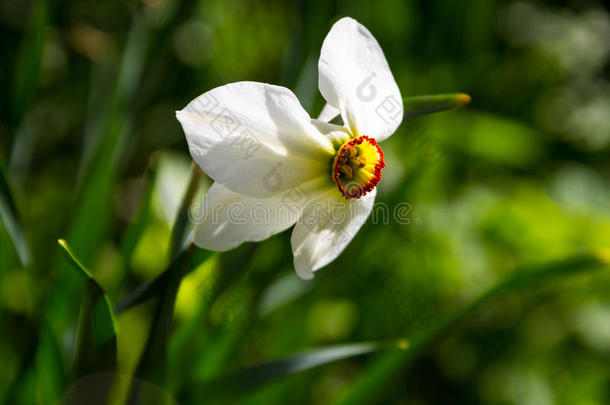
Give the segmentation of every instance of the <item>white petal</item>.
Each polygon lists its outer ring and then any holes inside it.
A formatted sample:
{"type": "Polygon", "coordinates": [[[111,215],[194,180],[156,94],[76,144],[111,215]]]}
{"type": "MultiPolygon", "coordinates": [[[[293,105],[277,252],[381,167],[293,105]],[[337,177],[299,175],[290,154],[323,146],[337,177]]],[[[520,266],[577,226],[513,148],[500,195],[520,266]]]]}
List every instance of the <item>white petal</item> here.
{"type": "Polygon", "coordinates": [[[326,182],[326,178],[314,180],[281,192],[265,199],[249,197],[232,191],[217,182],[210,187],[201,204],[192,206],[188,216],[196,224],[193,234],[193,242],[198,246],[209,250],[222,251],[230,250],[247,241],[261,241],[288,228],[295,223],[301,215],[306,203],[320,186],[321,181],[326,182]]]}
{"type": "Polygon", "coordinates": [[[338,110],[334,107],[327,103],[324,106],[317,119],[321,121],[328,122],[332,120],[340,114],[340,111],[338,110]]]}
{"type": "Polygon", "coordinates": [[[360,199],[344,199],[335,187],[325,193],[308,205],[295,227],[291,237],[291,241],[295,268],[298,275],[305,280],[313,277],[313,272],[321,268],[331,262],[342,252],[364,223],[371,212],[375,200],[376,190],[373,190],[360,199]]]}
{"type": "Polygon", "coordinates": [[[350,132],[345,127],[327,122],[317,119],[312,119],[311,121],[314,126],[332,142],[335,146],[339,147],[351,139],[350,132]]]}
{"type": "Polygon", "coordinates": [[[233,191],[254,197],[267,197],[319,176],[328,172],[328,162],[334,152],[330,141],[311,124],[311,119],[290,90],[282,87],[253,82],[237,82],[216,88],[198,97],[176,114],[183,127],[192,157],[211,178],[233,191]]]}
{"type": "Polygon", "coordinates": [[[365,27],[347,16],[335,23],[323,43],[319,63],[319,88],[326,101],[341,112],[345,124],[357,135],[369,135],[380,141],[390,136],[401,123],[403,115],[403,106],[400,92],[390,70],[384,55],[377,41],[365,27]]]}

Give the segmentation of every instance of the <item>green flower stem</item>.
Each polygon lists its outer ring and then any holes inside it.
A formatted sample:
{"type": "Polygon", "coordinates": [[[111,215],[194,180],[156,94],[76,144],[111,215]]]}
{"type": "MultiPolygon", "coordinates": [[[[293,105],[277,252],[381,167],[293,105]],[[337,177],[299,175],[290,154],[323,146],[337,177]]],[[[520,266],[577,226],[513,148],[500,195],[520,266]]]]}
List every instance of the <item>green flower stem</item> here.
{"type": "MultiPolygon", "coordinates": [[[[185,273],[195,249],[194,245],[190,244],[186,249],[181,250],[188,231],[188,209],[198,189],[203,173],[197,165],[193,164],[190,181],[180,206],[170,240],[170,260],[175,263],[167,274],[166,282],[162,289],[156,303],[151,327],[144,351],[135,372],[136,376],[143,378],[161,386],[165,385],[167,374],[167,348],[172,324],[174,307],[177,294],[182,278],[185,273]]],[[[132,395],[137,394],[137,392],[132,391],[132,395]]]]}
{"type": "Polygon", "coordinates": [[[172,260],[182,251],[189,229],[189,219],[188,212],[194,197],[199,188],[199,185],[204,174],[197,164],[192,163],[191,177],[176,218],[170,240],[170,260],[172,260]]]}

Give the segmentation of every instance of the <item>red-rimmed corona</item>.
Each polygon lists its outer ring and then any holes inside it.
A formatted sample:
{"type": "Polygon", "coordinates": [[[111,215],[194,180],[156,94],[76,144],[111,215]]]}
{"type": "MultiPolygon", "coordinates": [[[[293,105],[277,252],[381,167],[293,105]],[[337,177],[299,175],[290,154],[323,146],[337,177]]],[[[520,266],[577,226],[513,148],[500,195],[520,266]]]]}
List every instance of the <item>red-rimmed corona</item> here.
{"type": "Polygon", "coordinates": [[[342,145],[334,159],[333,163],[332,174],[333,179],[339,190],[346,199],[358,198],[362,197],[375,188],[381,179],[381,171],[385,166],[384,158],[382,149],[373,138],[364,135],[348,141],[342,145]]]}

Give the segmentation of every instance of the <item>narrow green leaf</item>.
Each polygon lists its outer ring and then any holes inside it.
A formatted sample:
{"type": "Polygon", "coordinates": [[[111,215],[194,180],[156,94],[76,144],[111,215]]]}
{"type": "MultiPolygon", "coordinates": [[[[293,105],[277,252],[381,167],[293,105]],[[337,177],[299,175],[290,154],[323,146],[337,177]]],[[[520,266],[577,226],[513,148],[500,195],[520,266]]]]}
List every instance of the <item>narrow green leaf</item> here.
{"type": "Polygon", "coordinates": [[[65,240],[60,239],[58,242],[68,261],[85,282],[85,288],[77,330],[77,334],[73,375],[73,379],[97,372],[116,370],[116,357],[117,349],[115,321],[107,295],[70,249],[65,240]]]}
{"type": "Polygon", "coordinates": [[[30,13],[25,31],[16,60],[12,77],[12,102],[10,106],[9,131],[14,137],[10,151],[9,168],[12,173],[24,173],[31,159],[35,142],[35,133],[24,119],[34,103],[40,82],[40,73],[43,57],[44,47],[49,28],[49,6],[47,0],[36,0],[29,3],[30,13]]]}
{"type": "Polygon", "coordinates": [[[22,118],[26,110],[34,98],[39,81],[38,79],[42,58],[44,43],[48,29],[48,5],[46,0],[37,0],[32,2],[31,12],[24,37],[20,46],[19,53],[16,59],[15,71],[13,78],[13,106],[12,117],[13,125],[18,125],[22,118]]]}
{"type": "Polygon", "coordinates": [[[93,277],[85,267],[73,253],[67,243],[64,239],[58,239],[58,245],[63,249],[62,251],[67,259],[68,261],[77,272],[78,275],[85,280],[89,280],[93,277]]]}
{"type": "Polygon", "coordinates": [[[554,278],[568,276],[607,268],[610,263],[610,252],[607,248],[593,252],[576,255],[562,260],[536,265],[524,266],[514,271],[508,278],[484,292],[469,305],[451,315],[446,317],[428,331],[412,340],[412,350],[382,357],[377,361],[357,380],[337,403],[341,405],[352,405],[370,403],[374,402],[377,394],[382,391],[385,386],[392,383],[394,377],[398,371],[407,366],[423,351],[441,338],[457,331],[462,323],[467,320],[480,308],[502,295],[535,287],[554,278]]]}
{"type": "Polygon", "coordinates": [[[12,195],[4,167],[0,166],[0,216],[12,241],[22,265],[26,268],[31,262],[31,258],[29,246],[24,236],[18,211],[16,204],[12,195]]]}
{"type": "Polygon", "coordinates": [[[431,114],[431,113],[454,109],[462,107],[468,104],[472,100],[468,94],[461,93],[451,94],[429,95],[403,98],[404,110],[404,114],[403,119],[410,119],[422,115],[431,114]]]}
{"type": "Polygon", "coordinates": [[[219,396],[247,392],[284,377],[340,360],[371,353],[383,351],[403,351],[409,348],[409,342],[405,339],[391,341],[371,342],[344,344],[318,348],[280,359],[256,364],[234,373],[216,378],[197,385],[196,390],[187,394],[197,398],[204,398],[209,399],[219,396]]]}

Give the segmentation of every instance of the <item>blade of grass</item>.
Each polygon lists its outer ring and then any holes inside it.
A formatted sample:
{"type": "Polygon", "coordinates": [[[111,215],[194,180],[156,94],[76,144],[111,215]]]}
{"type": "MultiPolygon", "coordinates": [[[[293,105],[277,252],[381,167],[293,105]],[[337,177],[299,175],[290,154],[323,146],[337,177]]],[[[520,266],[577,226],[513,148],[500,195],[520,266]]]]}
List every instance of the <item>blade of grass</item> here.
{"type": "Polygon", "coordinates": [[[31,256],[29,246],[24,236],[21,224],[20,216],[14,199],[12,194],[4,168],[0,164],[0,216],[12,241],[21,263],[24,267],[28,267],[31,262],[31,256]]]}
{"type": "Polygon", "coordinates": [[[384,351],[403,351],[409,348],[409,342],[405,339],[398,340],[343,344],[317,348],[280,359],[256,364],[239,371],[207,381],[197,385],[196,389],[187,394],[197,398],[205,398],[209,400],[215,397],[226,395],[234,396],[235,394],[248,392],[269,383],[294,374],[330,363],[361,355],[384,351]]]}
{"type": "Polygon", "coordinates": [[[429,95],[403,98],[404,110],[403,120],[407,120],[419,116],[462,107],[468,104],[472,100],[468,94],[461,93],[451,94],[429,95]]]}
{"type": "Polygon", "coordinates": [[[9,165],[10,172],[14,175],[22,175],[26,171],[30,161],[34,144],[34,133],[23,119],[34,102],[39,87],[39,77],[44,47],[49,25],[49,8],[47,0],[31,1],[30,14],[25,33],[16,60],[14,68],[12,88],[12,102],[9,121],[10,133],[15,134],[10,154],[9,165]]]}
{"type": "Polygon", "coordinates": [[[85,283],[85,288],[78,324],[73,375],[74,381],[80,377],[97,372],[116,370],[116,357],[117,349],[115,321],[107,295],[87,270],[76,257],[66,242],[61,239],[57,241],[62,250],[65,257],[85,283]]]}
{"type": "Polygon", "coordinates": [[[522,289],[532,288],[553,278],[568,276],[596,270],[607,269],[610,262],[610,251],[604,249],[594,252],[581,254],[561,260],[543,264],[526,266],[518,269],[508,278],[484,292],[470,304],[455,313],[443,319],[427,331],[411,340],[412,350],[381,358],[372,365],[350,388],[336,403],[342,405],[350,405],[372,403],[383,388],[392,382],[393,378],[402,368],[406,367],[423,351],[441,338],[459,329],[460,324],[467,320],[478,310],[486,304],[498,297],[522,289]]]}
{"type": "Polygon", "coordinates": [[[26,110],[34,98],[39,81],[38,79],[42,58],[43,47],[47,32],[48,9],[47,0],[37,0],[32,2],[31,12],[24,37],[21,44],[14,69],[13,94],[12,123],[14,127],[18,126],[26,110]]]}

